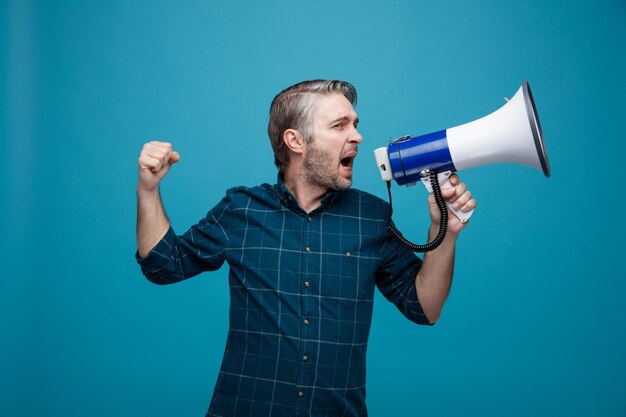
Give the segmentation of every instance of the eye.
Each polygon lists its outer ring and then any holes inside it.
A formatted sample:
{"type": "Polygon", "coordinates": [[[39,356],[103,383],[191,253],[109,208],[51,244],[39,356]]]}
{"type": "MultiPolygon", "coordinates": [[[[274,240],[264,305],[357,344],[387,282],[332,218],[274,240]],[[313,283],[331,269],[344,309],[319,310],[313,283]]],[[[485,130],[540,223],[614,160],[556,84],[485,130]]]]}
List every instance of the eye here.
{"type": "Polygon", "coordinates": [[[341,123],[338,123],[333,126],[334,128],[338,128],[340,129],[344,127],[344,123],[343,122],[339,122],[341,123]]]}

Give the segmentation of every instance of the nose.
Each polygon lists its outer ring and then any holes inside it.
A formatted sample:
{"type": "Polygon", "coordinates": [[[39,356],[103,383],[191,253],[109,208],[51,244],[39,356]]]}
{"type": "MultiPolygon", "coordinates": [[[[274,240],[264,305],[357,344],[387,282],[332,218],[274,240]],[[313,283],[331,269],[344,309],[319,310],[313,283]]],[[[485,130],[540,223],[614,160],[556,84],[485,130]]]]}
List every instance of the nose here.
{"type": "Polygon", "coordinates": [[[350,137],[349,141],[352,143],[360,144],[362,142],[363,138],[356,127],[355,128],[350,137]]]}

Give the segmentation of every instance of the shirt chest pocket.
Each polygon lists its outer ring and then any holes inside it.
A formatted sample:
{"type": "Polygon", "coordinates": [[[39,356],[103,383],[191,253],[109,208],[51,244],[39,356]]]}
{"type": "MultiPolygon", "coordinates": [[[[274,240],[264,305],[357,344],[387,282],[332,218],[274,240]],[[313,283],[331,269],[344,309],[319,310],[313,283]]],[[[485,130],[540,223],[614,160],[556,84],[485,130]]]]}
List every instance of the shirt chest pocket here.
{"type": "Polygon", "coordinates": [[[373,262],[366,257],[362,256],[357,252],[346,251],[338,253],[328,253],[323,255],[320,282],[321,286],[320,291],[321,296],[326,298],[335,299],[341,304],[350,306],[363,301],[371,301],[373,297],[374,283],[373,262]]]}

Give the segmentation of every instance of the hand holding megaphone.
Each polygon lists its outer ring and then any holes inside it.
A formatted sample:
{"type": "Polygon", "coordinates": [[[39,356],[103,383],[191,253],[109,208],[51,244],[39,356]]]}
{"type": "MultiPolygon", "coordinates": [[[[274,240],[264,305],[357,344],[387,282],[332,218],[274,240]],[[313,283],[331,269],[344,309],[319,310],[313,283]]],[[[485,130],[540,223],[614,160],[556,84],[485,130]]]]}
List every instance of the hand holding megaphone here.
{"type": "MultiPolygon", "coordinates": [[[[411,185],[421,180],[429,191],[437,195],[439,187],[444,188],[451,186],[448,179],[451,174],[459,170],[488,164],[508,162],[526,165],[542,171],[546,177],[550,177],[550,168],[540,123],[531,91],[528,82],[524,80],[515,95],[501,108],[485,117],[459,126],[415,137],[404,136],[390,142],[389,146],[376,149],[374,154],[382,179],[387,182],[389,190],[392,178],[399,185],[411,185]]],[[[473,212],[464,212],[447,203],[447,208],[464,223],[470,218],[473,212]]],[[[412,250],[421,251],[434,249],[438,244],[423,250],[409,242],[412,250]]],[[[439,236],[445,236],[445,230],[439,236]]]]}
{"type": "MultiPolygon", "coordinates": [[[[461,208],[455,208],[454,203],[446,199],[445,202],[447,209],[455,215],[463,224],[467,223],[475,210],[473,209],[464,212],[461,208]]],[[[449,179],[453,172],[448,171],[446,172],[438,174],[438,182],[441,189],[448,189],[453,187],[449,179]]],[[[433,189],[428,177],[421,178],[421,180],[424,185],[429,193],[433,193],[433,189]]]]}

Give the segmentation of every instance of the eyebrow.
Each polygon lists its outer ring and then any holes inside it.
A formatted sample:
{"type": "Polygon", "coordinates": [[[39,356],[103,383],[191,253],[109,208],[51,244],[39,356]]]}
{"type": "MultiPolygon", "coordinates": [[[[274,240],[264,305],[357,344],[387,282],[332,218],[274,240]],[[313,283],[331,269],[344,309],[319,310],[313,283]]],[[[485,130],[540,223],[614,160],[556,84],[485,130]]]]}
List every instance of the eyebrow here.
{"type": "MultiPolygon", "coordinates": [[[[333,120],[328,124],[331,125],[332,125],[338,122],[343,121],[351,121],[352,119],[351,117],[346,115],[333,120]]],[[[359,122],[359,120],[358,115],[355,120],[354,120],[357,125],[359,122]]]]}

